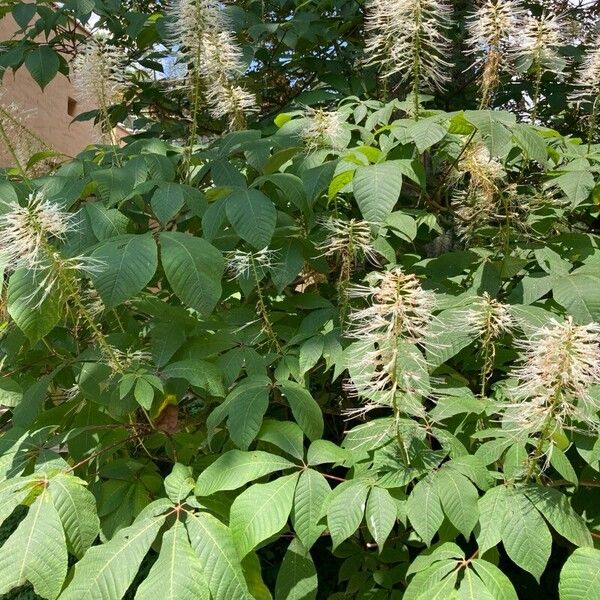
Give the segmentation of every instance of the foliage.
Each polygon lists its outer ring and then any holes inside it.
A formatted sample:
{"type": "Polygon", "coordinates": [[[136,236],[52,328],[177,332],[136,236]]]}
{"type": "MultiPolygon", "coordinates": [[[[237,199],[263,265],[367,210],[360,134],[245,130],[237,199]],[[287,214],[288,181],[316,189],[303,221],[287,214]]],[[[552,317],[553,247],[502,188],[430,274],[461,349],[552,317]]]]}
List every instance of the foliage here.
{"type": "MultiPolygon", "coordinates": [[[[0,255],[3,267],[0,342],[0,519],[10,531],[0,548],[0,594],[29,585],[40,598],[117,600],[122,597],[233,600],[247,599],[378,598],[597,598],[599,582],[600,492],[600,278],[597,177],[600,155],[594,118],[571,128],[574,113],[590,107],[564,101],[573,84],[544,71],[533,121],[525,109],[539,72],[510,77],[494,96],[497,109],[477,108],[477,91],[424,93],[413,71],[409,94],[390,83],[385,97],[376,97],[376,66],[354,68],[363,40],[361,3],[331,2],[281,5],[242,3],[230,7],[244,52],[252,47],[247,89],[265,92],[245,128],[222,133],[227,121],[193,105],[198,98],[132,71],[124,97],[96,115],[100,128],[134,113],[136,130],[118,146],[98,143],[36,177],[34,167],[47,153],[3,171],[0,183],[0,255]],[[324,109],[301,106],[329,102],[324,109]]],[[[162,6],[96,1],[54,5],[14,3],[12,13],[28,35],[7,45],[3,65],[28,68],[39,84],[68,65],[60,51],[83,34],[65,26],[67,14],[98,16],[114,45],[129,46],[129,59],[150,70],[161,67],[168,39],[162,6]],[[48,44],[35,38],[46,27],[48,44]]],[[[219,85],[239,85],[227,75],[219,85]]]]}

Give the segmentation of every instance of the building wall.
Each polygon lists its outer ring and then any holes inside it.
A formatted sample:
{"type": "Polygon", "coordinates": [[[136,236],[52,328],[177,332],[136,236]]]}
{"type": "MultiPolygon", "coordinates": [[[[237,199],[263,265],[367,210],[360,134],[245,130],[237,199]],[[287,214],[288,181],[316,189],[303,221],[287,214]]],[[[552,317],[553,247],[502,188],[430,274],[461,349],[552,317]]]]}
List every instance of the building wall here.
{"type": "MultiPolygon", "coordinates": [[[[98,138],[91,121],[71,123],[74,116],[91,108],[80,105],[77,98],[77,93],[68,79],[60,73],[42,91],[23,65],[16,73],[7,70],[0,85],[0,104],[7,106],[14,105],[25,117],[24,121],[27,127],[46,142],[49,147],[72,157],[98,138]]],[[[0,19],[0,43],[12,38],[18,27],[10,15],[0,19]]],[[[11,166],[12,162],[4,144],[0,140],[0,166],[11,166]]]]}

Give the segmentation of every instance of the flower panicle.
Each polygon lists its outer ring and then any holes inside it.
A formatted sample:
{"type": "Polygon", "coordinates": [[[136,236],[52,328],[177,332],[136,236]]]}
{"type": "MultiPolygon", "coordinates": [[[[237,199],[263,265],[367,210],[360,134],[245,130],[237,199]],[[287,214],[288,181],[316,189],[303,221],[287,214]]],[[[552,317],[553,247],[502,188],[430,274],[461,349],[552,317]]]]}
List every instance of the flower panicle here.
{"type": "Polygon", "coordinates": [[[559,47],[565,43],[565,37],[566,25],[564,17],[556,14],[544,13],[538,18],[530,16],[526,19],[523,32],[515,49],[516,56],[532,62],[535,68],[562,75],[564,68],[564,63],[558,51],[559,47]]]}
{"type": "Polygon", "coordinates": [[[577,72],[575,82],[576,90],[573,95],[573,100],[595,100],[600,94],[600,34],[596,39],[592,47],[586,54],[582,63],[577,72]]]}
{"type": "Polygon", "coordinates": [[[594,414],[600,407],[597,399],[590,394],[590,387],[600,383],[600,323],[578,325],[569,316],[565,321],[559,322],[553,319],[549,324],[539,329],[529,338],[518,343],[522,351],[520,363],[509,375],[519,382],[511,391],[513,402],[508,406],[512,409],[517,426],[522,430],[550,435],[555,429],[572,427],[578,422],[597,425],[594,414]]]}
{"type": "Polygon", "coordinates": [[[513,49],[522,31],[526,17],[526,13],[520,2],[515,0],[487,0],[467,19],[467,44],[469,48],[468,53],[474,56],[473,68],[481,69],[480,81],[481,91],[481,108],[488,105],[500,83],[500,75],[504,72],[512,72],[514,65],[514,54],[513,49]]]}
{"type": "Polygon", "coordinates": [[[338,111],[331,111],[320,109],[315,110],[313,109],[307,113],[308,121],[308,125],[301,131],[300,136],[304,143],[308,152],[315,151],[322,148],[331,148],[335,150],[341,150],[344,145],[344,120],[338,111]]]}
{"type": "Polygon", "coordinates": [[[358,397],[371,403],[396,407],[396,396],[399,392],[406,398],[422,396],[428,386],[423,377],[427,367],[425,359],[417,346],[424,346],[435,305],[434,294],[422,288],[416,276],[404,272],[399,267],[386,272],[378,274],[374,285],[353,287],[348,291],[351,297],[368,299],[371,303],[365,308],[352,309],[349,315],[348,335],[355,340],[356,353],[352,352],[351,381],[350,387],[358,397]]]}
{"type": "Polygon", "coordinates": [[[490,296],[488,292],[484,292],[475,302],[472,308],[465,312],[463,323],[479,337],[489,338],[491,340],[496,339],[505,334],[510,333],[516,328],[517,324],[510,311],[510,305],[501,302],[490,296]]]}
{"type": "Polygon", "coordinates": [[[180,0],[171,6],[171,40],[178,48],[178,52],[191,68],[191,72],[188,81],[193,99],[199,92],[197,84],[200,83],[212,117],[218,119],[227,116],[231,128],[244,127],[246,115],[256,110],[256,100],[254,95],[238,84],[237,80],[244,70],[244,64],[241,51],[234,40],[231,23],[224,12],[222,4],[213,0],[180,0]]]}
{"type": "Polygon", "coordinates": [[[366,29],[368,34],[366,46],[367,64],[379,65],[384,79],[398,74],[403,81],[411,81],[420,88],[432,88],[443,89],[449,78],[449,69],[452,65],[445,58],[449,53],[450,42],[446,34],[451,24],[452,6],[444,0],[371,0],[367,7],[366,29]]]}
{"type": "Polygon", "coordinates": [[[0,217],[0,253],[4,258],[5,265],[11,270],[15,270],[19,268],[38,268],[47,258],[47,243],[50,238],[62,239],[73,227],[72,215],[63,210],[60,206],[44,198],[43,194],[36,192],[29,196],[26,204],[22,206],[16,201],[3,202],[3,211],[0,217]]]}
{"type": "MultiPolygon", "coordinates": [[[[486,56],[492,52],[501,52],[513,41],[520,36],[526,17],[526,11],[518,0],[487,0],[467,19],[467,43],[470,53],[477,55],[477,62],[484,61],[486,56]]],[[[508,58],[505,54],[498,59],[505,65],[508,58]]]]}
{"type": "Polygon", "coordinates": [[[248,252],[240,250],[231,251],[226,254],[226,269],[230,276],[230,280],[234,280],[238,278],[245,278],[249,276],[253,269],[268,269],[273,266],[277,256],[277,252],[266,247],[258,251],[252,252],[248,252]]]}
{"type": "Polygon", "coordinates": [[[368,221],[353,219],[347,220],[331,217],[319,221],[321,225],[327,234],[323,242],[316,247],[321,251],[323,256],[334,256],[349,253],[355,259],[362,256],[374,263],[377,263],[377,253],[373,245],[371,225],[368,221]]]}
{"type": "Polygon", "coordinates": [[[73,82],[80,98],[105,112],[110,106],[120,101],[126,88],[126,79],[125,75],[126,57],[122,50],[105,42],[101,39],[89,38],[82,47],[73,61],[73,82]]]}

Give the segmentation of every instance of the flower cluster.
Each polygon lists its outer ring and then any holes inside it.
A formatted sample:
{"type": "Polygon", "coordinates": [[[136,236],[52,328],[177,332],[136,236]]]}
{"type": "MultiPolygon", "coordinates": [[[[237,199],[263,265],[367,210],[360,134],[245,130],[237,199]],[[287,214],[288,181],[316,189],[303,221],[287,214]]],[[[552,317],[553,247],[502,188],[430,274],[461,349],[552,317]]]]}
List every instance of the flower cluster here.
{"type": "Polygon", "coordinates": [[[469,329],[475,332],[478,337],[483,338],[496,339],[503,335],[512,331],[517,324],[511,314],[509,305],[501,302],[490,296],[488,292],[484,292],[482,296],[477,298],[472,308],[467,311],[464,322],[469,329]]]}
{"type": "Polygon", "coordinates": [[[600,36],[598,36],[591,50],[587,53],[579,70],[577,76],[575,83],[577,87],[577,91],[575,95],[575,99],[584,99],[593,101],[600,96],[600,36]]]}
{"type": "Polygon", "coordinates": [[[248,252],[237,250],[227,253],[226,257],[227,263],[227,270],[230,275],[231,280],[239,278],[247,278],[255,268],[260,271],[271,268],[277,252],[264,247],[262,250],[255,252],[248,252]]]}
{"type": "Polygon", "coordinates": [[[423,289],[416,275],[406,273],[397,267],[389,271],[377,274],[375,284],[367,286],[357,286],[350,289],[350,296],[370,299],[370,305],[364,308],[352,310],[349,316],[349,336],[356,340],[350,368],[353,392],[368,402],[361,412],[382,405],[397,408],[397,394],[402,395],[408,402],[424,394],[428,383],[423,379],[426,372],[425,360],[417,345],[424,345],[435,304],[434,294],[423,289]]]}
{"type": "Polygon", "coordinates": [[[308,111],[308,125],[304,128],[300,134],[308,152],[314,151],[324,147],[340,150],[344,144],[344,121],[339,112],[335,111],[328,111],[320,109],[308,111]]]}
{"type": "Polygon", "coordinates": [[[380,65],[382,77],[387,77],[398,74],[403,81],[411,81],[416,91],[422,88],[442,88],[449,78],[449,69],[451,65],[445,58],[449,53],[449,43],[446,30],[450,27],[452,7],[443,0],[370,0],[367,5],[366,29],[369,35],[366,45],[368,64],[380,65]]]}
{"type": "Polygon", "coordinates": [[[12,270],[20,268],[37,268],[48,259],[48,239],[53,238],[62,239],[72,226],[71,215],[54,203],[47,200],[39,193],[34,193],[29,196],[26,205],[22,206],[16,201],[4,202],[0,217],[0,252],[7,266],[12,270]]]}
{"type": "Polygon", "coordinates": [[[51,242],[62,239],[73,227],[71,216],[55,203],[48,200],[39,192],[31,194],[24,206],[15,201],[4,202],[4,211],[0,216],[0,259],[6,270],[13,271],[23,268],[35,271],[36,287],[29,299],[36,306],[40,305],[54,289],[61,295],[69,293],[62,284],[83,272],[92,273],[100,267],[100,263],[92,258],[83,256],[68,258],[63,257],[51,242]]]}
{"type": "Polygon", "coordinates": [[[534,69],[558,73],[562,72],[564,64],[557,49],[564,43],[565,24],[561,16],[544,13],[540,18],[530,17],[526,19],[523,34],[518,41],[518,47],[516,51],[520,57],[531,63],[534,69]]]}
{"type": "Polygon", "coordinates": [[[499,76],[503,72],[512,70],[517,42],[522,33],[525,19],[525,12],[519,1],[514,0],[486,0],[469,19],[467,25],[468,34],[467,43],[470,48],[470,52],[475,55],[475,68],[483,66],[481,77],[481,106],[487,106],[499,84],[499,76]]]}
{"type": "MultiPolygon", "coordinates": [[[[91,106],[98,109],[100,122],[104,134],[112,134],[112,127],[109,120],[108,109],[120,101],[126,88],[125,68],[126,62],[126,56],[121,49],[106,43],[102,39],[89,38],[78,53],[73,62],[73,82],[80,98],[91,106]]],[[[117,140],[112,139],[113,143],[117,140]]]]}
{"type": "Polygon", "coordinates": [[[348,255],[353,262],[364,256],[372,262],[376,262],[376,252],[373,246],[371,228],[370,222],[355,219],[345,220],[331,217],[320,222],[327,234],[325,239],[317,248],[322,251],[324,256],[337,256],[348,255]]]}
{"type": "Polygon", "coordinates": [[[453,195],[453,204],[458,223],[457,227],[459,235],[465,239],[470,238],[477,229],[493,221],[497,215],[496,197],[498,192],[497,181],[503,174],[502,165],[496,160],[492,158],[487,148],[482,144],[476,144],[468,147],[459,161],[455,177],[459,179],[468,175],[469,178],[467,188],[463,190],[457,190],[453,195]]]}
{"type": "MultiPolygon", "coordinates": [[[[33,117],[35,110],[25,110],[13,103],[0,104],[0,140],[11,155],[16,167],[23,173],[27,170],[28,162],[33,155],[40,152],[49,150],[49,145],[27,126],[26,122],[33,117]]],[[[35,172],[42,172],[49,167],[49,161],[37,161],[35,172]]],[[[3,95],[0,91],[0,100],[3,95]]]]}
{"type": "Polygon", "coordinates": [[[245,114],[254,109],[255,99],[253,95],[235,82],[244,69],[241,53],[234,40],[230,28],[230,24],[219,2],[212,0],[179,0],[172,8],[172,18],[171,31],[173,40],[185,60],[191,68],[189,83],[194,103],[198,92],[198,84],[202,85],[211,115],[215,118],[229,117],[230,126],[234,128],[243,126],[245,122],[245,114]]]}
{"type": "Polygon", "coordinates": [[[522,350],[520,364],[509,374],[519,382],[512,390],[514,402],[507,407],[511,417],[521,431],[541,433],[543,437],[548,437],[556,429],[573,426],[579,423],[597,424],[593,414],[600,408],[597,400],[590,393],[590,386],[600,383],[600,323],[581,325],[575,324],[569,316],[564,322],[553,321],[535,332],[530,338],[519,343],[522,350]]]}

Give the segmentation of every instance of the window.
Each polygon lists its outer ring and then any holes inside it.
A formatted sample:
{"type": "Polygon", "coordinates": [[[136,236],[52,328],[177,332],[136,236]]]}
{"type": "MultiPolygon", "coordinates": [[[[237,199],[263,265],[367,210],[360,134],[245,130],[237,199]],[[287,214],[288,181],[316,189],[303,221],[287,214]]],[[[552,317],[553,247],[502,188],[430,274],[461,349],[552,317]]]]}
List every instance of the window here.
{"type": "Polygon", "coordinates": [[[77,104],[76,100],[70,97],[68,97],[67,109],[68,115],[73,116],[75,116],[77,108],[77,104]]]}

